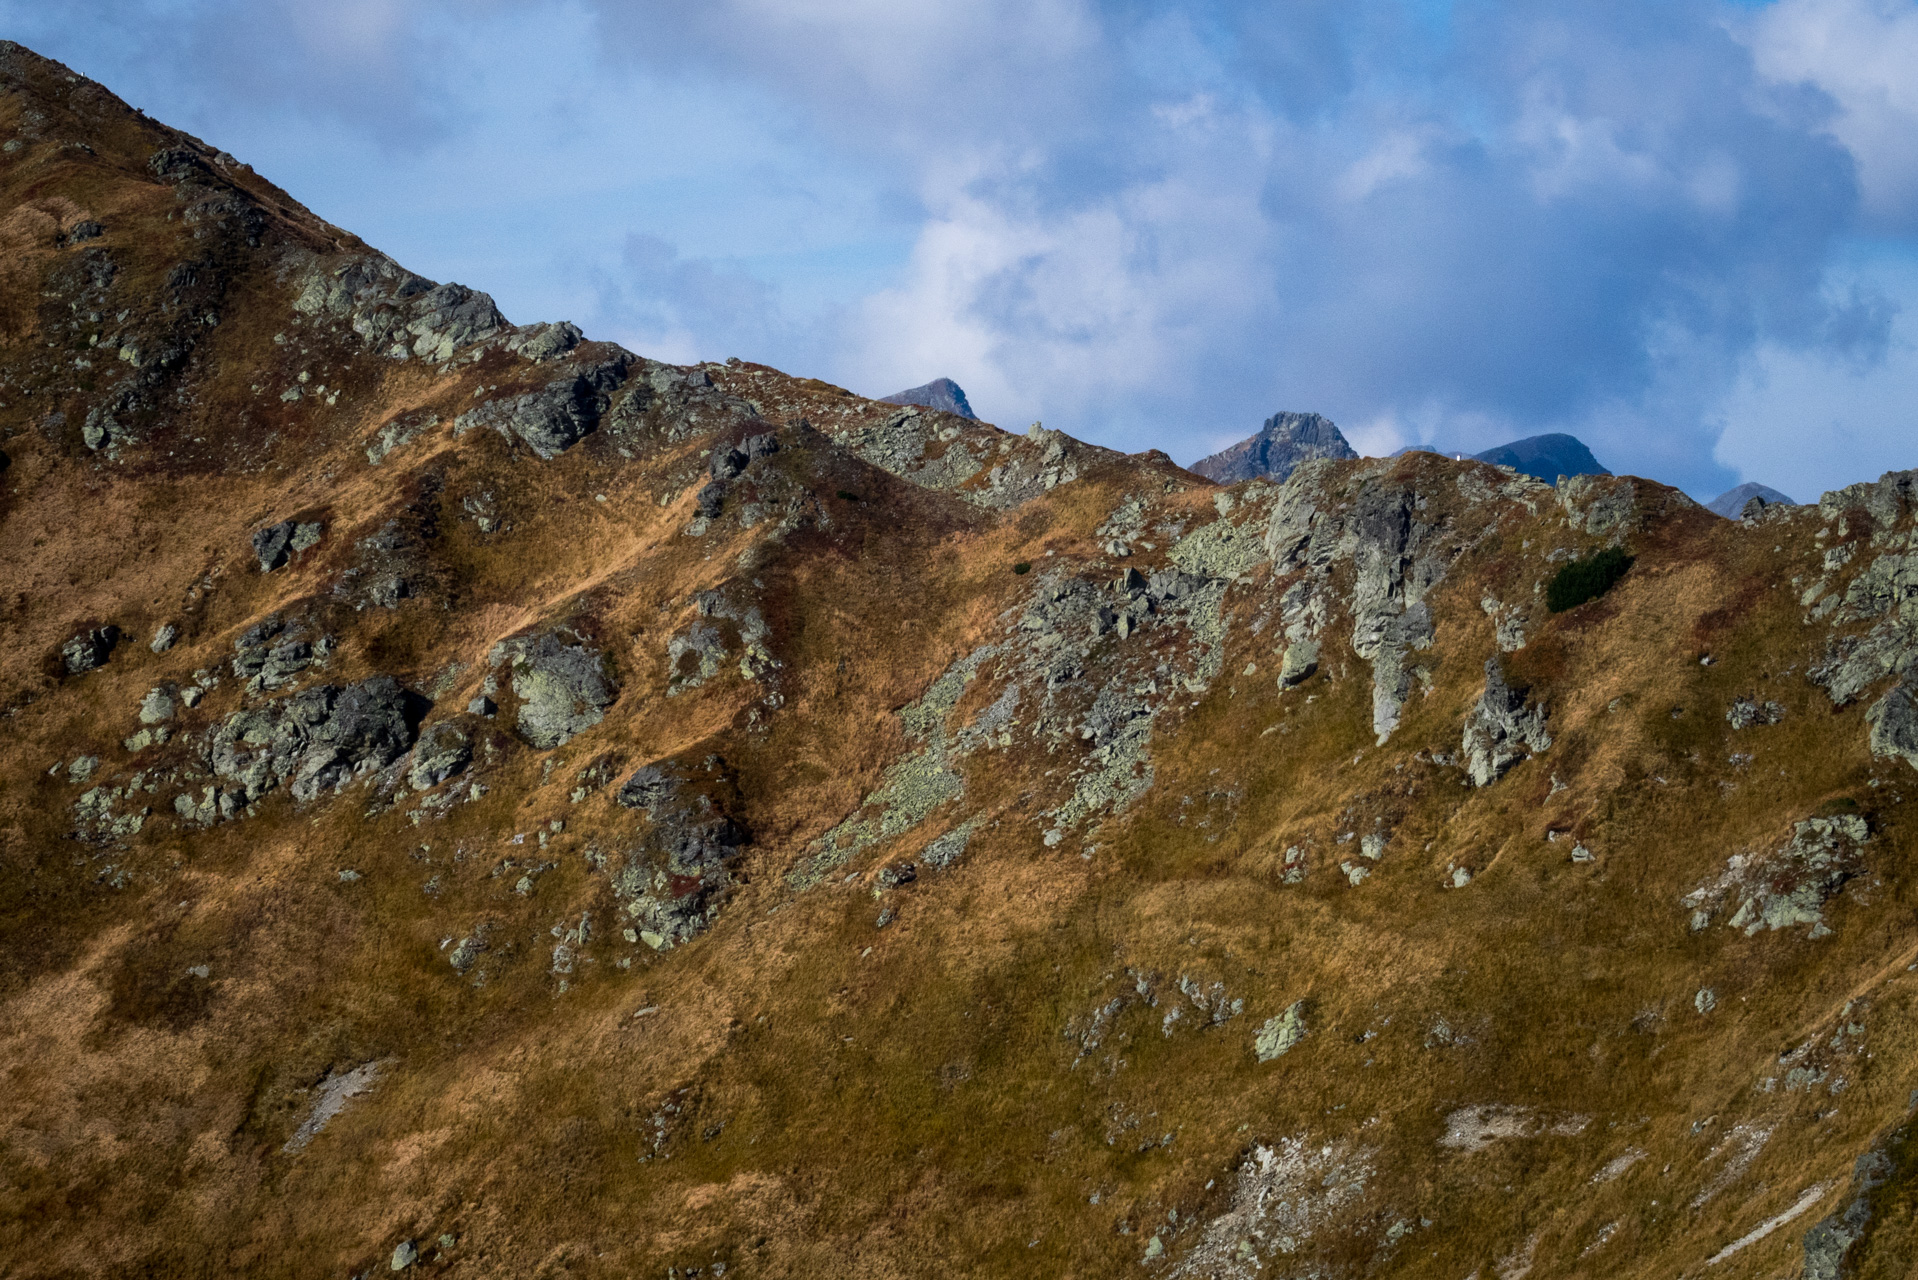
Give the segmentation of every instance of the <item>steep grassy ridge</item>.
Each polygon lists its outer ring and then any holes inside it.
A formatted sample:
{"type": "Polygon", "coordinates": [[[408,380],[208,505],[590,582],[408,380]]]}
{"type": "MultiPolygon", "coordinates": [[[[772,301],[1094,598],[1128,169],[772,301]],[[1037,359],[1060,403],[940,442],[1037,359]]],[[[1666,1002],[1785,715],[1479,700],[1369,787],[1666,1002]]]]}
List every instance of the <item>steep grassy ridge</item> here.
{"type": "Polygon", "coordinates": [[[1306,462],[1288,481],[1215,488],[1166,460],[879,402],[750,363],[669,367],[555,324],[511,326],[482,294],[414,277],[224,156],[13,44],[0,49],[0,1044],[0,1258],[8,1275],[361,1275],[393,1266],[452,1275],[1649,1276],[1903,1275],[1914,1250],[1908,1118],[1918,1079],[1918,940],[1906,795],[1918,757],[1918,518],[1910,473],[1731,523],[1646,480],[1582,476],[1555,490],[1504,469],[1429,455],[1306,462]],[[1544,594],[1561,567],[1617,548],[1634,559],[1606,593],[1554,614],[1544,594]]]}

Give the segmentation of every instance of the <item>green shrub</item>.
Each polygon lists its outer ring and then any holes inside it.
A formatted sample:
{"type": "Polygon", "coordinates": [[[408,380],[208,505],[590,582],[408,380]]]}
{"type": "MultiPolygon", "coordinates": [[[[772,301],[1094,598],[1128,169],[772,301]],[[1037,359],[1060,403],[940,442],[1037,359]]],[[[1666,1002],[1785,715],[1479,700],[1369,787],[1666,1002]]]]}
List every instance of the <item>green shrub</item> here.
{"type": "Polygon", "coordinates": [[[1028,573],[1032,567],[1030,562],[1017,562],[1013,567],[1013,572],[1017,575],[1022,575],[1028,573]]]}
{"type": "Polygon", "coordinates": [[[841,489],[837,491],[837,497],[842,500],[856,503],[861,501],[859,495],[850,491],[841,489]]]}
{"type": "Polygon", "coordinates": [[[1635,559],[1621,548],[1611,547],[1585,558],[1576,559],[1564,565],[1546,587],[1546,603],[1552,613],[1564,612],[1603,595],[1628,571],[1635,559]]]}

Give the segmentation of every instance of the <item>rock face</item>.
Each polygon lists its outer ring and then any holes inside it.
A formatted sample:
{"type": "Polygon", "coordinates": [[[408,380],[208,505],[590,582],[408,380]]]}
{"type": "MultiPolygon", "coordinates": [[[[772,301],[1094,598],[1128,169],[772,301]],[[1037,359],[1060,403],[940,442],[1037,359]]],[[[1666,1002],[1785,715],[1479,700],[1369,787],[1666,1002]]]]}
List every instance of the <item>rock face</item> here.
{"type": "Polygon", "coordinates": [[[472,759],[472,748],[470,738],[458,725],[443,721],[430,726],[423,732],[414,748],[407,778],[414,790],[425,791],[464,771],[472,759]]]}
{"type": "Polygon", "coordinates": [[[1918,770],[1918,697],[1908,680],[1889,691],[1867,710],[1867,722],[1870,727],[1869,746],[1874,756],[1901,759],[1918,770]]]}
{"type": "Polygon", "coordinates": [[[262,573],[268,573],[285,565],[291,556],[312,547],[319,542],[323,532],[323,524],[316,522],[298,522],[287,520],[257,530],[252,536],[251,543],[262,573]]]}
{"type": "Polygon", "coordinates": [[[1764,506],[1778,505],[1793,506],[1794,500],[1778,490],[1756,482],[1745,482],[1721,494],[1706,505],[1707,510],[1729,519],[1739,519],[1744,515],[1747,505],[1754,498],[1759,499],[1764,506]]]}
{"type": "Polygon", "coordinates": [[[1258,433],[1224,450],[1196,462],[1189,469],[1222,485],[1261,477],[1284,480],[1304,461],[1317,458],[1352,459],[1359,457],[1332,421],[1318,414],[1281,411],[1265,421],[1258,433]]]}
{"type": "Polygon", "coordinates": [[[882,397],[882,402],[903,405],[913,405],[937,410],[968,419],[977,419],[963,391],[952,379],[942,377],[924,385],[882,397]]]}

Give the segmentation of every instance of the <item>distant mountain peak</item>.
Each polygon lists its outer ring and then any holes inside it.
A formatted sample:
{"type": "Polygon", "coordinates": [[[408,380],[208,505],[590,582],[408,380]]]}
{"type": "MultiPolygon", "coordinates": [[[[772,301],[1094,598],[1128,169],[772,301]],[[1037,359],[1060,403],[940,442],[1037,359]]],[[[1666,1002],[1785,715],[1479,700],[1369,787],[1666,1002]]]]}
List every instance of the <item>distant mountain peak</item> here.
{"type": "Polygon", "coordinates": [[[941,377],[927,384],[882,397],[882,402],[904,405],[913,405],[947,412],[969,419],[977,420],[962,388],[949,378],[941,377]]]}
{"type": "Polygon", "coordinates": [[[1796,505],[1793,499],[1779,491],[1757,482],[1745,482],[1723,493],[1706,505],[1708,510],[1729,519],[1739,519],[1747,503],[1754,498],[1761,499],[1764,505],[1796,505]]]}
{"type": "Polygon", "coordinates": [[[1313,458],[1355,459],[1359,456],[1332,421],[1317,413],[1281,411],[1265,421],[1258,433],[1192,465],[1189,470],[1223,485],[1263,476],[1283,481],[1300,463],[1313,458]]]}
{"type": "Polygon", "coordinates": [[[1598,462],[1585,444],[1576,437],[1566,433],[1549,433],[1518,440],[1472,455],[1478,460],[1508,467],[1554,484],[1559,476],[1592,475],[1611,475],[1610,471],[1598,462]]]}

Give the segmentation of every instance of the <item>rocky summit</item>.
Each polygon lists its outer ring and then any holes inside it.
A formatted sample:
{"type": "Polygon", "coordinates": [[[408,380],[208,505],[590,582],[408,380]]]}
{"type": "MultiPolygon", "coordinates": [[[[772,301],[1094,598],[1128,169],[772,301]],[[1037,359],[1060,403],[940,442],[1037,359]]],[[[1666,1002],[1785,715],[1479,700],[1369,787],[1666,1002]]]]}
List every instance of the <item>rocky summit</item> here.
{"type": "Polygon", "coordinates": [[[1554,486],[1475,459],[1324,456],[1229,486],[1037,427],[1025,434],[742,362],[673,366],[557,323],[513,324],[476,288],[425,279],[313,214],[235,157],[147,118],[60,65],[0,43],[0,1269],[14,1276],[444,1276],[1897,1277],[1918,1253],[1918,872],[1918,471],[1725,520],[1650,480],[1587,474],[1554,486]]]}
{"type": "Polygon", "coordinates": [[[1554,485],[1561,477],[1613,474],[1598,462],[1584,443],[1574,436],[1562,433],[1550,433],[1517,440],[1470,455],[1461,454],[1430,446],[1410,446],[1399,453],[1424,450],[1458,458],[1472,457],[1554,485]]]}
{"type": "Polygon", "coordinates": [[[1780,491],[1756,482],[1746,482],[1726,491],[1707,504],[1707,508],[1715,513],[1730,519],[1740,519],[1750,503],[1756,500],[1759,504],[1757,510],[1773,505],[1793,505],[1793,500],[1780,491]]]}
{"type": "Polygon", "coordinates": [[[934,409],[970,420],[977,420],[962,388],[950,379],[941,377],[930,383],[881,398],[883,403],[917,406],[934,409]]]}
{"type": "Polygon", "coordinates": [[[1266,420],[1257,434],[1193,464],[1191,471],[1223,485],[1264,477],[1283,481],[1302,463],[1317,458],[1353,460],[1359,456],[1332,421],[1316,413],[1281,412],[1266,420]]]}
{"type": "Polygon", "coordinates": [[[1562,433],[1551,433],[1517,440],[1473,455],[1479,460],[1513,468],[1522,473],[1552,484],[1562,477],[1610,474],[1577,437],[1562,433]]]}

